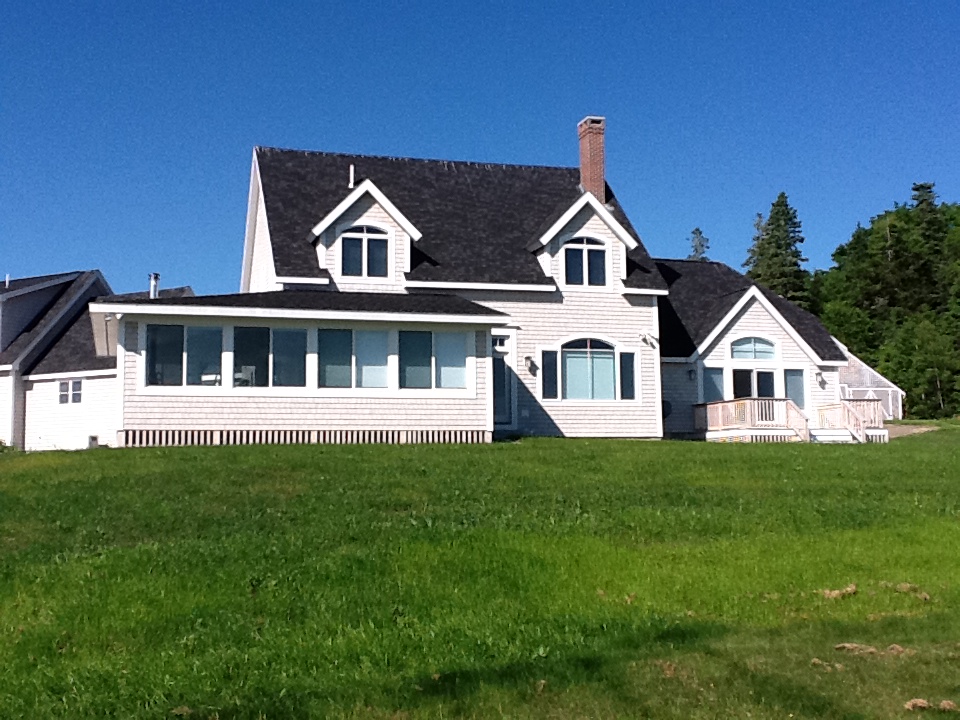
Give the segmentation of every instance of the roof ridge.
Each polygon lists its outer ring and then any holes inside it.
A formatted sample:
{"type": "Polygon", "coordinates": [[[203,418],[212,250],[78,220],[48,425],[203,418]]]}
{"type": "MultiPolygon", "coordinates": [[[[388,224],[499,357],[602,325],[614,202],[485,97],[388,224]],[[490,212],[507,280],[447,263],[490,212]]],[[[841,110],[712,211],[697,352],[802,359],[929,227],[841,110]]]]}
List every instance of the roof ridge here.
{"type": "Polygon", "coordinates": [[[506,168],[559,170],[579,172],[579,168],[575,166],[532,164],[502,163],[467,160],[458,160],[438,158],[422,158],[406,156],[396,156],[307,150],[256,145],[254,151],[270,151],[286,153],[295,153],[307,156],[337,157],[346,159],[355,158],[360,159],[385,160],[399,162],[432,163],[452,165],[462,165],[483,168],[506,168]]]}

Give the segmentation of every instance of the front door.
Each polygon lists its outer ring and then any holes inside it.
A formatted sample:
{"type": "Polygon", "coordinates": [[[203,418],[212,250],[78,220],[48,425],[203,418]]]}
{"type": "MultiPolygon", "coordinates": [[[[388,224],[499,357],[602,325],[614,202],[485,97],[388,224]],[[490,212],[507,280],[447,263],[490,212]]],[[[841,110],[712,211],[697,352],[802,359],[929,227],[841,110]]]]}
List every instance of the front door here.
{"type": "Polygon", "coordinates": [[[513,368],[515,351],[514,350],[515,339],[512,335],[494,334],[492,338],[492,352],[494,403],[494,424],[502,426],[511,426],[514,422],[513,410],[514,406],[514,372],[513,368]]]}

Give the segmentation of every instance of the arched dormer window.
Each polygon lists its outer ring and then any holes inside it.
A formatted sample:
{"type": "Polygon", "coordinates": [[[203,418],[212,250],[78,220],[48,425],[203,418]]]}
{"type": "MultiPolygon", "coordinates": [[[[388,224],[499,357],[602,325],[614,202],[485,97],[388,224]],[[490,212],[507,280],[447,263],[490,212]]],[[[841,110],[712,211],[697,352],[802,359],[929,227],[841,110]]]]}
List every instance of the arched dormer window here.
{"type": "Polygon", "coordinates": [[[773,343],[762,338],[756,337],[747,337],[736,340],[731,343],[731,357],[734,359],[767,360],[775,358],[775,347],[773,343]]]}
{"type": "Polygon", "coordinates": [[[604,244],[599,240],[588,238],[574,238],[564,243],[564,272],[565,284],[573,286],[584,285],[597,287],[606,285],[606,250],[604,244]]]}
{"type": "Polygon", "coordinates": [[[387,231],[371,226],[353,226],[341,233],[341,274],[345,276],[386,278],[388,274],[388,257],[389,237],[387,231]]]}

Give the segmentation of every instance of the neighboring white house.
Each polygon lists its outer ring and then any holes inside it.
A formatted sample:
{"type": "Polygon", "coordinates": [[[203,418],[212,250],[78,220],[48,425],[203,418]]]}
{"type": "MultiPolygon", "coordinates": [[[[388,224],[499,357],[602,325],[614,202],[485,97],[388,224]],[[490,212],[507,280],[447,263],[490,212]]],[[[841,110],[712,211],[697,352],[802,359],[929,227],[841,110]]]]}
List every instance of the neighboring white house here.
{"type": "Polygon", "coordinates": [[[580,167],[564,168],[407,159],[258,148],[253,155],[240,293],[214,296],[111,296],[93,302],[71,341],[85,343],[88,364],[105,364],[95,394],[85,378],[80,400],[103,403],[96,419],[62,409],[58,426],[49,421],[75,371],[56,359],[36,365],[26,423],[29,448],[78,446],[91,439],[125,445],[328,442],[489,442],[496,435],[657,438],[674,436],[726,440],[868,441],[886,439],[876,401],[842,399],[838,377],[848,358],[817,319],[720,263],[653,260],[604,179],[604,118],[587,117],[579,125],[580,167]]]}
{"type": "MultiPolygon", "coordinates": [[[[90,299],[110,292],[110,288],[99,271],[79,271],[59,274],[8,280],[0,284],[0,440],[3,444],[23,447],[27,409],[27,397],[31,384],[29,373],[68,327],[84,312],[90,299]]],[[[46,420],[56,423],[60,417],[51,413],[46,420]]]]}

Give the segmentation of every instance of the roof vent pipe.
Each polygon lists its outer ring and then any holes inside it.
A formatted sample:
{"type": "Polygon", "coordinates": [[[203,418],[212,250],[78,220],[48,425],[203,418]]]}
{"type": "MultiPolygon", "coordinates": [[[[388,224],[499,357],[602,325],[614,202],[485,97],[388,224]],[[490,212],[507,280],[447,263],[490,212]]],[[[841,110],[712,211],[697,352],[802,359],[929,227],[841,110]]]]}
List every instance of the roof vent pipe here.
{"type": "Polygon", "coordinates": [[[9,289],[10,281],[10,275],[8,272],[5,277],[5,288],[9,289]]]}
{"type": "Polygon", "coordinates": [[[159,285],[160,273],[151,273],[149,276],[149,299],[155,299],[158,297],[159,289],[159,285]]]}
{"type": "Polygon", "coordinates": [[[354,164],[349,164],[349,175],[348,188],[353,190],[355,183],[355,168],[354,164]]]}

